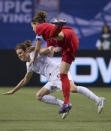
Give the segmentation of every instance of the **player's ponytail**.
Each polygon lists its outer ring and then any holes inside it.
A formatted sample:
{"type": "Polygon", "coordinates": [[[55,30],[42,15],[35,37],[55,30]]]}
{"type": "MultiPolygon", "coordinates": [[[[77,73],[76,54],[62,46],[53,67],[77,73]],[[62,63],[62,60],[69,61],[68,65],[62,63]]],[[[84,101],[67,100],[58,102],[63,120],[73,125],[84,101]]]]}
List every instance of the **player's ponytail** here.
{"type": "Polygon", "coordinates": [[[26,41],[23,42],[25,43],[21,43],[16,46],[15,50],[20,49],[24,50],[24,51],[29,47],[31,46],[31,41],[30,40],[26,40],[26,41]]]}
{"type": "Polygon", "coordinates": [[[37,16],[36,16],[32,19],[32,23],[37,23],[35,22],[41,23],[45,23],[47,21],[45,20],[47,17],[47,13],[44,11],[40,11],[42,10],[38,11],[37,16]]]}
{"type": "Polygon", "coordinates": [[[24,40],[24,45],[26,48],[31,46],[31,41],[30,40],[26,40],[25,42],[24,40]]]}

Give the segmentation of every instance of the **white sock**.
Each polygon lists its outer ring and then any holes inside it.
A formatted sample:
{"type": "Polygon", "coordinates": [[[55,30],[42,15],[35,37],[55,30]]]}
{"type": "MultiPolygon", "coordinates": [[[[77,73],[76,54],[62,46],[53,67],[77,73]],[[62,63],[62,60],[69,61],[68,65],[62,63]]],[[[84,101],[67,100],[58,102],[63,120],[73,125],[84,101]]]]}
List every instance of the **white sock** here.
{"type": "Polygon", "coordinates": [[[48,95],[46,95],[42,97],[41,101],[49,104],[57,105],[62,106],[62,103],[63,105],[64,101],[58,99],[54,96],[48,95]]]}
{"type": "Polygon", "coordinates": [[[85,87],[81,86],[77,86],[77,92],[83,94],[83,95],[88,97],[90,99],[96,102],[97,103],[98,102],[100,98],[93,93],[92,91],[85,87]]]}

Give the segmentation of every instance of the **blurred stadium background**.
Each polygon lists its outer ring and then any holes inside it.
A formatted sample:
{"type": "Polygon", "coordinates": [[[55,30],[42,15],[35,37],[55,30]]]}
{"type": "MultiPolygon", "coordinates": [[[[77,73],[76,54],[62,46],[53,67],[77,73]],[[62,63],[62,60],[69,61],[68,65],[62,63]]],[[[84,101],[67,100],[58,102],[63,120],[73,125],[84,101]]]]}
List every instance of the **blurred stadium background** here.
{"type": "MultiPolygon", "coordinates": [[[[0,58],[1,62],[0,67],[0,86],[12,86],[16,84],[23,76],[25,72],[25,67],[24,63],[20,62],[16,56],[14,49],[17,44],[29,39],[35,44],[35,35],[30,26],[30,22],[33,16],[37,14],[37,10],[44,10],[48,12],[48,17],[47,22],[52,18],[56,17],[63,18],[67,19],[67,25],[73,28],[79,38],[80,42],[79,50],[77,54],[77,60],[72,64],[71,71],[75,82],[83,85],[92,86],[110,86],[111,82],[111,60],[110,62],[111,55],[110,51],[97,51],[96,46],[96,42],[101,33],[102,27],[105,23],[111,26],[111,14],[110,16],[111,8],[111,0],[91,1],[86,0],[85,2],[81,0],[74,1],[72,0],[69,1],[65,0],[62,3],[62,0],[0,0],[0,27],[1,31],[0,44],[0,54],[1,52],[0,58]]],[[[36,85],[40,86],[45,81],[43,77],[37,76],[37,79],[33,78],[33,82],[30,83],[30,85],[36,85]]],[[[42,47],[47,46],[43,40],[42,47]]]]}
{"type": "MultiPolygon", "coordinates": [[[[89,87],[96,93],[101,96],[102,95],[109,99],[110,99],[110,94],[111,88],[106,88],[111,86],[111,50],[105,51],[98,51],[96,48],[96,42],[101,33],[102,27],[104,24],[108,24],[111,28],[111,0],[92,0],[94,1],[86,0],[69,0],[71,1],[65,0],[0,0],[0,64],[0,92],[6,91],[13,87],[23,78],[26,71],[25,67],[25,63],[20,62],[17,57],[15,53],[14,49],[17,44],[22,42],[26,40],[31,40],[34,45],[35,43],[35,35],[31,28],[30,24],[31,18],[37,14],[37,10],[43,10],[47,11],[48,15],[47,21],[50,21],[50,19],[55,17],[67,19],[67,25],[73,28],[79,38],[80,44],[76,59],[73,63],[70,69],[74,80],[77,84],[89,87]],[[92,88],[96,86],[98,88],[92,88]]],[[[34,130],[43,131],[60,131],[58,130],[65,131],[73,131],[71,130],[80,131],[111,131],[111,126],[110,128],[111,120],[111,114],[109,109],[111,108],[111,101],[109,106],[106,103],[106,112],[103,112],[103,115],[99,117],[95,112],[94,107],[88,103],[86,99],[75,95],[71,99],[72,103],[76,106],[74,111],[72,111],[72,117],[70,116],[65,122],[65,123],[56,116],[58,109],[55,109],[55,107],[49,107],[43,104],[38,109],[39,102],[36,104],[32,101],[33,97],[31,93],[32,92],[34,96],[37,89],[28,88],[26,92],[25,88],[22,93],[18,92],[17,97],[13,96],[12,97],[6,96],[0,96],[1,105],[0,108],[0,131],[6,131],[4,130],[15,131],[36,131],[34,130]],[[47,122],[43,129],[41,126],[47,121],[47,122]],[[10,127],[6,129],[4,122],[10,127]],[[80,114],[76,113],[79,108],[80,110],[80,114]],[[30,123],[28,127],[26,123],[30,123]],[[45,114],[43,113],[45,109],[46,108],[45,114]],[[84,103],[83,104],[82,99],[84,99],[84,103]],[[12,123],[16,124],[14,127],[12,123]],[[73,102],[75,98],[76,102],[73,102]],[[12,106],[12,105],[14,105],[14,110],[12,106]],[[39,110],[35,111],[35,108],[39,110]],[[55,123],[51,122],[55,120],[55,123]],[[20,96],[20,101],[18,100],[20,96]],[[54,114],[54,119],[52,118],[54,114]],[[36,105],[34,108],[33,105],[36,105]],[[34,111],[36,115],[33,113],[34,111]],[[36,122],[38,123],[36,126],[36,122]],[[58,127],[55,126],[58,125],[58,127]]],[[[46,81],[44,77],[35,74],[28,85],[30,87],[39,87],[43,86],[46,81]]],[[[58,62],[60,62],[60,56],[58,54],[53,58],[58,62]]],[[[42,47],[47,46],[43,40],[42,47]]],[[[56,94],[61,97],[61,94],[56,94]]]]}

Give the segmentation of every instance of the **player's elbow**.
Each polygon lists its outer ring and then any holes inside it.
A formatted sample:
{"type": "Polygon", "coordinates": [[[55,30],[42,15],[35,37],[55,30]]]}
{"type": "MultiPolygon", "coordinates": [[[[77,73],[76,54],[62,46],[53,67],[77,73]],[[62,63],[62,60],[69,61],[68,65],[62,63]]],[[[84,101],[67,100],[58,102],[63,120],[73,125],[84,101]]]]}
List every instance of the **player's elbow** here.
{"type": "Polygon", "coordinates": [[[39,47],[35,49],[37,50],[35,51],[40,52],[40,48],[39,47]]]}
{"type": "Polygon", "coordinates": [[[77,91],[78,90],[74,89],[69,90],[72,92],[70,93],[77,93],[77,91]]]}

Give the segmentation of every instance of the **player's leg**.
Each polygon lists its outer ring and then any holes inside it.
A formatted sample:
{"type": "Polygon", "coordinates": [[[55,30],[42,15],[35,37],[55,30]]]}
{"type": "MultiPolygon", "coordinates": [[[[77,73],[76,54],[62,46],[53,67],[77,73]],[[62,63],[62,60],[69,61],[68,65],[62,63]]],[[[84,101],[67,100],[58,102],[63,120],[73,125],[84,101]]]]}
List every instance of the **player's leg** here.
{"type": "Polygon", "coordinates": [[[68,78],[68,74],[67,76],[70,66],[70,64],[66,62],[62,61],[60,67],[60,77],[62,84],[62,88],[64,99],[64,103],[59,112],[60,113],[62,113],[66,110],[70,110],[72,106],[69,102],[70,92],[70,82],[68,78]]]}
{"type": "Polygon", "coordinates": [[[62,106],[63,102],[62,100],[58,99],[54,96],[49,95],[51,92],[51,86],[50,88],[51,84],[49,81],[45,86],[47,86],[42,88],[37,92],[36,97],[37,99],[48,104],[50,104],[62,106]]]}
{"type": "Polygon", "coordinates": [[[60,32],[61,32],[62,28],[62,26],[54,26],[50,33],[50,38],[52,38],[57,37],[60,32]]]}
{"type": "Polygon", "coordinates": [[[97,96],[97,95],[87,88],[82,86],[76,86],[73,81],[70,81],[71,89],[72,94],[73,93],[78,92],[76,93],[81,93],[83,95],[96,102],[96,104],[98,108],[98,113],[101,113],[102,110],[104,105],[105,99],[105,98],[97,96]]]}
{"type": "Polygon", "coordinates": [[[58,35],[61,31],[62,30],[62,26],[66,24],[66,20],[60,19],[58,19],[54,18],[56,19],[52,19],[50,22],[55,25],[51,31],[50,33],[50,37],[57,37],[58,35]]]}
{"type": "Polygon", "coordinates": [[[70,64],[63,61],[62,60],[60,67],[60,78],[62,82],[62,87],[64,98],[64,104],[65,104],[69,103],[70,89],[70,82],[68,78],[68,74],[67,76],[70,66],[70,64]]]}
{"type": "Polygon", "coordinates": [[[59,37],[59,33],[61,32],[62,28],[62,26],[66,24],[66,20],[62,19],[55,19],[57,18],[53,19],[49,22],[55,25],[51,31],[50,34],[51,39],[52,38],[57,37],[55,38],[59,37]]]}
{"type": "Polygon", "coordinates": [[[100,98],[90,90],[88,88],[81,86],[76,86],[73,81],[70,81],[71,88],[71,92],[74,93],[74,92],[81,93],[83,95],[96,102],[98,102],[100,98]]]}

